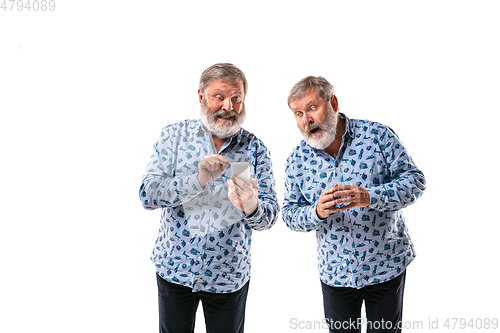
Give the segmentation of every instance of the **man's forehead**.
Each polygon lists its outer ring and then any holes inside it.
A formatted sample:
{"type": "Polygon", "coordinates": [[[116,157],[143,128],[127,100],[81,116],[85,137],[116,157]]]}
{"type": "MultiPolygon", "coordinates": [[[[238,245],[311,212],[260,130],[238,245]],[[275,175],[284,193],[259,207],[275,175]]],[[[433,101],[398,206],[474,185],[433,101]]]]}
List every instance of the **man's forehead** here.
{"type": "Polygon", "coordinates": [[[313,104],[317,104],[322,100],[317,93],[313,90],[309,90],[308,92],[301,96],[291,101],[290,106],[292,110],[297,110],[301,108],[307,108],[313,104]]]}
{"type": "Polygon", "coordinates": [[[209,84],[206,89],[208,90],[222,92],[230,92],[234,94],[243,94],[244,90],[243,83],[240,81],[234,81],[216,80],[212,80],[209,84]]]}

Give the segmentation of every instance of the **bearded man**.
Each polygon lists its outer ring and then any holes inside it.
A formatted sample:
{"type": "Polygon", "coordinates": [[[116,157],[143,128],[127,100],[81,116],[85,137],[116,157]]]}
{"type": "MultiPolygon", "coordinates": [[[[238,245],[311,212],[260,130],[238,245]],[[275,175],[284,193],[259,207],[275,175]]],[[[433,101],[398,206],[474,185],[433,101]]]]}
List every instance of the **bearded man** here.
{"type": "Polygon", "coordinates": [[[269,150],[259,139],[241,127],[246,115],[244,100],[247,92],[247,81],[243,72],[233,64],[223,63],[211,66],[201,74],[198,93],[201,107],[199,120],[186,120],[165,127],[156,142],[139,191],[141,201],[145,209],[162,209],[160,228],[151,259],[156,267],[158,291],[160,332],[178,333],[194,332],[196,310],[200,301],[202,302],[207,332],[244,332],[245,309],[250,277],[250,251],[252,230],[267,230],[275,223],[279,209],[276,197],[275,184],[269,150]],[[242,179],[231,175],[232,162],[248,162],[252,176],[248,184],[242,179]]]}
{"type": "Polygon", "coordinates": [[[323,294],[325,317],[331,332],[361,332],[361,308],[364,300],[366,311],[366,325],[369,332],[400,332],[406,268],[416,255],[401,210],[413,203],[421,196],[425,188],[425,179],[393,130],[385,125],[373,121],[350,119],[339,111],[339,104],[333,87],[325,78],[309,76],[300,81],[291,89],[288,99],[288,104],[305,139],[290,154],[286,162],[285,195],[283,209],[283,219],[291,230],[303,232],[316,231],[318,246],[318,265],[323,294]]]}

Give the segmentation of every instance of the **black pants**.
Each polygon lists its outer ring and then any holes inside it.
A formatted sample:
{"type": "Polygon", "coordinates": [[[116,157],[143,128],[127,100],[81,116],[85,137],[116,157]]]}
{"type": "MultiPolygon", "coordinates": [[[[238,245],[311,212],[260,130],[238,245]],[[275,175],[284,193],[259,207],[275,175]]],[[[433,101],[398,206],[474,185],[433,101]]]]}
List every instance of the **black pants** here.
{"type": "Polygon", "coordinates": [[[196,311],[199,303],[201,300],[203,308],[207,333],[244,333],[245,308],[248,290],[249,286],[249,282],[237,292],[223,294],[204,292],[193,292],[191,288],[167,282],[157,274],[158,295],[159,309],[159,319],[160,333],[193,333],[195,325],[196,311]]]}
{"type": "Polygon", "coordinates": [[[339,287],[332,287],[322,283],[325,317],[329,326],[330,332],[358,333],[361,332],[361,310],[363,300],[365,301],[366,315],[366,325],[368,333],[396,332],[401,332],[398,326],[402,320],[403,300],[403,295],[405,282],[406,270],[404,272],[392,280],[380,284],[367,286],[360,289],[339,287]]]}

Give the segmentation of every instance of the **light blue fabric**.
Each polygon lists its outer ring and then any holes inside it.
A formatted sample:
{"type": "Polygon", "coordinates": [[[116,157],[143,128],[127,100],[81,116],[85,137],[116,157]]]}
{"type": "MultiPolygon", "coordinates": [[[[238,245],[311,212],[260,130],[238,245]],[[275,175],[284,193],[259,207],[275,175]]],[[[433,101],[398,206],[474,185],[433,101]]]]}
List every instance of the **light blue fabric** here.
{"type": "Polygon", "coordinates": [[[311,147],[303,140],[292,152],[286,161],[285,194],[282,213],[284,221],[290,229],[303,232],[316,231],[318,246],[318,266],[321,279],[326,285],[358,288],[387,281],[399,275],[415,257],[415,251],[407,230],[401,209],[415,202],[425,189],[425,179],[423,173],[418,169],[395,133],[388,127],[379,123],[363,120],[350,120],[344,114],[339,114],[346,122],[346,130],[343,136],[341,147],[336,159],[325,152],[311,147]],[[369,207],[351,209],[334,213],[322,221],[316,214],[316,205],[322,192],[336,184],[357,185],[368,190],[371,202],[369,207]]]}
{"type": "Polygon", "coordinates": [[[158,274],[167,281],[190,287],[195,291],[205,291],[219,293],[235,292],[242,287],[250,277],[251,256],[250,251],[252,230],[267,230],[275,223],[279,209],[277,201],[270,153],[264,144],[252,134],[243,129],[225,142],[219,153],[233,162],[248,162],[251,167],[251,176],[256,179],[259,185],[259,203],[257,212],[248,218],[232,204],[227,197],[227,181],[231,176],[230,164],[224,171],[222,175],[202,188],[198,180],[198,164],[205,156],[213,153],[209,137],[200,120],[186,120],[165,127],[156,143],[139,192],[143,206],[147,209],[162,209],[160,228],[151,259],[155,263],[158,274]]]}

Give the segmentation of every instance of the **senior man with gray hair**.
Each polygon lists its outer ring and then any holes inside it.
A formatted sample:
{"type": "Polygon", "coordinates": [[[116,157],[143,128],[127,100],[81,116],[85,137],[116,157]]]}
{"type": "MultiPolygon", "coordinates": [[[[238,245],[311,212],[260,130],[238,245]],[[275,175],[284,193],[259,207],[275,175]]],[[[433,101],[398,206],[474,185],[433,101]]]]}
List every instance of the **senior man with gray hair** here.
{"type": "Polygon", "coordinates": [[[366,324],[369,332],[398,332],[402,317],[403,293],[407,267],[416,255],[401,210],[413,203],[421,196],[425,188],[425,179],[393,130],[385,125],[373,121],[350,119],[339,111],[339,104],[333,87],[325,78],[309,76],[300,81],[291,89],[288,99],[288,104],[305,139],[292,152],[286,161],[285,195],[283,207],[283,219],[291,230],[303,232],[316,231],[318,246],[318,265],[323,294],[325,316],[331,332],[360,332],[361,308],[364,300],[366,311],[366,324]]]}
{"type": "Polygon", "coordinates": [[[276,199],[275,184],[269,150],[256,136],[241,128],[246,113],[244,101],[247,93],[247,82],[242,70],[231,64],[223,63],[211,66],[201,74],[198,93],[201,111],[199,120],[185,120],[165,127],[156,142],[139,191],[141,202],[146,209],[162,209],[160,228],[151,259],[156,267],[158,291],[160,332],[177,333],[194,332],[196,310],[200,301],[203,305],[207,333],[227,333],[244,332],[245,309],[250,277],[250,251],[252,230],[267,230],[275,223],[279,207],[276,199]],[[234,176],[234,162],[244,163],[243,172],[248,168],[248,179],[234,176]]]}

